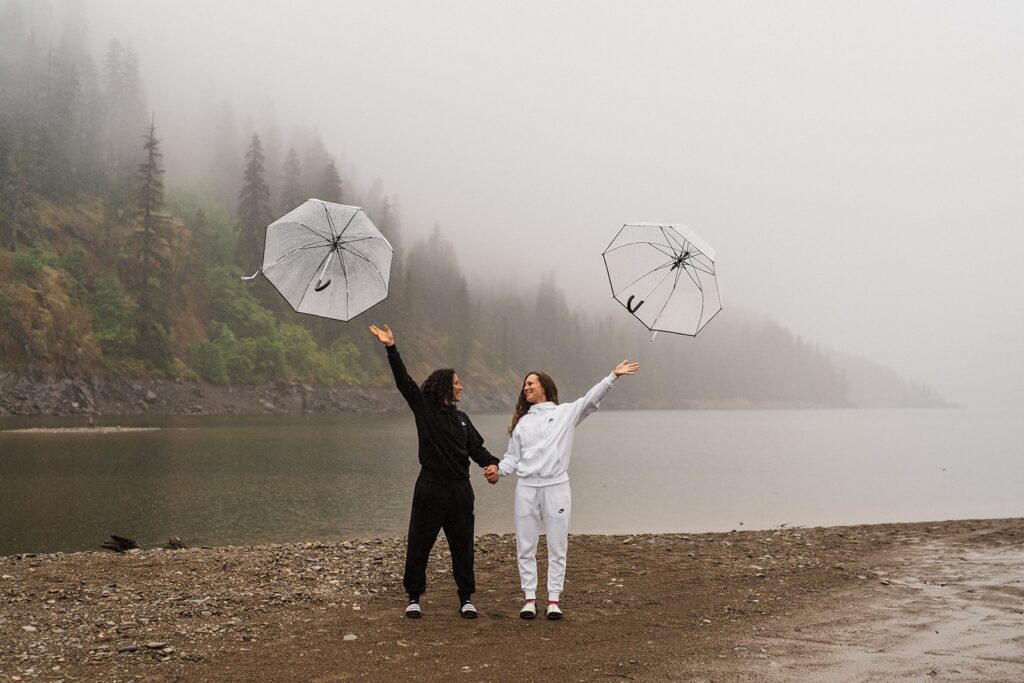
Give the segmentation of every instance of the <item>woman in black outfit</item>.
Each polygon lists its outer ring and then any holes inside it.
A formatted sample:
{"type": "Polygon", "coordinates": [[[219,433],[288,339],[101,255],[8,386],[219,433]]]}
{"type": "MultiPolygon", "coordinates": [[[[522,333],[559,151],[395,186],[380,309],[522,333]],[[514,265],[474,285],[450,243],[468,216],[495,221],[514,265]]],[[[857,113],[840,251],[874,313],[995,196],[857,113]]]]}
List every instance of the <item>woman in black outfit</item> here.
{"type": "Polygon", "coordinates": [[[421,468],[415,487],[410,518],[404,584],[410,600],[404,615],[411,618],[421,617],[420,596],[426,589],[426,565],[439,531],[443,528],[451,551],[453,572],[460,601],[460,614],[465,618],[476,618],[477,612],[470,600],[475,588],[473,565],[474,555],[474,495],[469,479],[469,459],[473,460],[489,474],[496,472],[499,461],[484,448],[483,439],[464,412],[457,410],[455,405],[461,398],[462,387],[455,371],[450,368],[435,370],[420,387],[410,377],[398,352],[392,332],[386,323],[382,329],[373,324],[369,330],[385,346],[397,387],[414,413],[418,438],[418,455],[421,468]]]}

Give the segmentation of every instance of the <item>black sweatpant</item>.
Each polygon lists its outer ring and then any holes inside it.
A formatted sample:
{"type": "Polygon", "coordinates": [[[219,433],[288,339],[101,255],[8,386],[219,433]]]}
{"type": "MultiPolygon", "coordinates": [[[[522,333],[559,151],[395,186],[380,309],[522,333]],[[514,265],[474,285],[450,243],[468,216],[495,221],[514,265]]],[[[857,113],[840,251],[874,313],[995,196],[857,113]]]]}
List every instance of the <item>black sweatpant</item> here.
{"type": "Polygon", "coordinates": [[[406,592],[417,596],[426,590],[426,566],[432,548],[437,538],[439,530],[443,528],[451,553],[453,574],[458,592],[466,598],[475,591],[474,564],[474,493],[469,480],[452,480],[448,481],[426,478],[421,474],[416,483],[410,518],[404,585],[406,592]]]}

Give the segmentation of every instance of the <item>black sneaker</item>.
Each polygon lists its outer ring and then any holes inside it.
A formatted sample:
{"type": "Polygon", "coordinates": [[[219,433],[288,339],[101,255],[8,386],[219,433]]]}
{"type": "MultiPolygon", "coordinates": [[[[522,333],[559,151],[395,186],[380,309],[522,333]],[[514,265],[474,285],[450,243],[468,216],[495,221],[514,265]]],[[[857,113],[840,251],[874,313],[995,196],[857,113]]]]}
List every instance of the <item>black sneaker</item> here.
{"type": "Polygon", "coordinates": [[[421,618],[422,614],[420,606],[418,602],[410,602],[407,606],[405,610],[405,617],[415,619],[421,618]]]}
{"type": "Polygon", "coordinates": [[[467,601],[468,602],[463,603],[459,611],[462,618],[469,619],[474,619],[478,617],[478,613],[475,607],[471,602],[467,601]]]}

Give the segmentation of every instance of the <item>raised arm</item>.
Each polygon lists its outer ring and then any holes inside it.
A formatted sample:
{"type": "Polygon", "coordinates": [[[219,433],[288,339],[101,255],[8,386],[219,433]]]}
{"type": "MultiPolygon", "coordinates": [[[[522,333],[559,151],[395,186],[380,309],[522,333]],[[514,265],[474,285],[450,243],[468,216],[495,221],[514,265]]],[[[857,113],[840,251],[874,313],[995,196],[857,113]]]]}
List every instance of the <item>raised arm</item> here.
{"type": "Polygon", "coordinates": [[[408,373],[395,344],[394,335],[386,323],[382,329],[374,325],[369,326],[370,332],[386,347],[389,364],[392,370],[396,385],[412,410],[416,412],[422,409],[423,405],[422,395],[418,386],[408,373]]]}
{"type": "Polygon", "coordinates": [[[615,380],[623,375],[633,375],[639,370],[639,362],[631,362],[625,359],[616,366],[609,375],[603,378],[582,397],[573,403],[574,419],[574,424],[577,425],[599,408],[600,402],[610,390],[615,380]]]}

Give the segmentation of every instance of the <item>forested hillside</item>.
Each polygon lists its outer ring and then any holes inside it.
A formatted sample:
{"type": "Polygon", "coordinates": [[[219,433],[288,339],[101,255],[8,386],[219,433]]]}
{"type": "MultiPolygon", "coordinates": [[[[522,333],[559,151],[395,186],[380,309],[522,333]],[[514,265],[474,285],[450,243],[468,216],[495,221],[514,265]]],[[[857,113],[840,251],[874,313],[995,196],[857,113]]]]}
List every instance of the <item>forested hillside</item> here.
{"type": "Polygon", "coordinates": [[[646,332],[627,315],[603,319],[571,307],[555,275],[515,290],[468,282],[441,227],[403,226],[396,201],[379,181],[364,189],[338,171],[340,164],[315,133],[315,120],[286,136],[275,126],[248,128],[226,103],[211,103],[210,126],[197,134],[210,144],[188,149],[165,148],[161,133],[162,112],[149,110],[136,54],[129,41],[112,40],[102,55],[90,55],[35,15],[32,3],[9,1],[0,7],[0,369],[12,373],[83,377],[148,377],[226,385],[295,381],[327,386],[380,386],[391,381],[383,357],[365,329],[370,322],[389,322],[408,344],[406,353],[417,372],[442,364],[454,366],[479,386],[513,387],[528,369],[546,369],[562,382],[566,396],[585,389],[625,354],[640,358],[649,369],[642,382],[628,383],[620,392],[637,407],[756,406],[939,405],[943,402],[926,388],[910,384],[870,361],[845,362],[773,323],[725,311],[694,340],[672,338],[649,345],[646,332]],[[396,249],[389,299],[348,324],[295,314],[265,281],[241,282],[261,265],[264,226],[308,197],[362,206],[396,249]],[[168,184],[165,169],[169,159],[190,164],[188,183],[168,184]]]}

